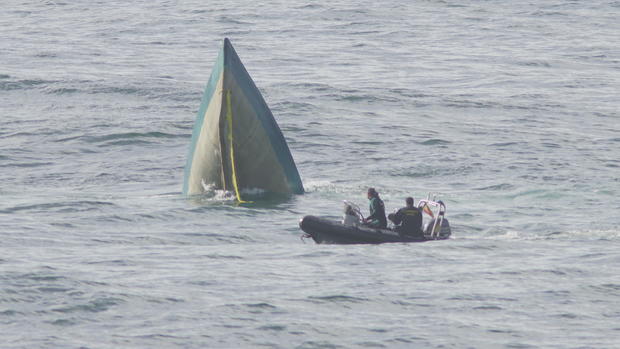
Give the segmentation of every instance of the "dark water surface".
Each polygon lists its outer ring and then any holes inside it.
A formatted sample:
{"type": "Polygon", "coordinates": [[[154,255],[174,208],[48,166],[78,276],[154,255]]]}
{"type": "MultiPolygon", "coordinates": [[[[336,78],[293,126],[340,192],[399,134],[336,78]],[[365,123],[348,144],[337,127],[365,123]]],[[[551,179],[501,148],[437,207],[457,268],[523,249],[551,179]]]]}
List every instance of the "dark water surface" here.
{"type": "Polygon", "coordinates": [[[0,18],[0,343],[7,348],[620,348],[620,98],[620,3],[616,1],[551,1],[539,2],[467,1],[307,2],[155,1],[116,2],[8,1],[0,18]],[[229,193],[215,191],[191,200],[181,196],[184,166],[195,115],[208,77],[224,37],[229,37],[272,110],[286,138],[308,193],[283,201],[266,199],[237,206],[229,193]],[[297,220],[305,214],[339,217],[344,198],[366,206],[365,190],[369,185],[378,188],[390,211],[400,206],[406,196],[424,197],[431,191],[446,202],[454,236],[450,241],[372,246],[324,246],[301,242],[297,220]]]}

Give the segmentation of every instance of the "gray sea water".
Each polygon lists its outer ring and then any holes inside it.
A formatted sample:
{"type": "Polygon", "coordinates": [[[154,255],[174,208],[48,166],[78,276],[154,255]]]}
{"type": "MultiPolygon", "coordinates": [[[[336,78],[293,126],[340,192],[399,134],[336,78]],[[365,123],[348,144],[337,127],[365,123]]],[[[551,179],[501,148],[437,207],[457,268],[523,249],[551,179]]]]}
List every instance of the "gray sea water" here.
{"type": "Polygon", "coordinates": [[[3,1],[0,22],[0,348],[620,348],[620,1],[298,1],[10,1],[3,1]],[[196,110],[224,37],[229,37],[274,114],[290,147],[308,193],[284,201],[260,200],[237,206],[229,193],[214,192],[192,200],[181,196],[183,172],[196,110]],[[366,207],[365,189],[376,186],[390,211],[401,206],[405,196],[426,197],[430,191],[446,202],[454,236],[450,241],[369,246],[318,245],[301,241],[298,219],[307,214],[338,218],[345,198],[366,207]]]}

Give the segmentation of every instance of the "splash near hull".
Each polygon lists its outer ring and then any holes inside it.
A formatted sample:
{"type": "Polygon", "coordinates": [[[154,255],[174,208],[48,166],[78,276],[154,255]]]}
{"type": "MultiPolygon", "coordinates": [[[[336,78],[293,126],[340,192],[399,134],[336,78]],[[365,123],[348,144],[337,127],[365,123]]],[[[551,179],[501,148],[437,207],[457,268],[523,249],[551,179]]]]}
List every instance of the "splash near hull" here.
{"type": "Polygon", "coordinates": [[[203,194],[205,185],[212,185],[217,189],[234,191],[238,201],[243,201],[241,195],[243,189],[261,189],[270,193],[289,195],[304,193],[302,182],[287,144],[268,106],[237,55],[229,40],[225,39],[204,94],[194,127],[190,148],[185,169],[183,193],[187,195],[203,194]]]}

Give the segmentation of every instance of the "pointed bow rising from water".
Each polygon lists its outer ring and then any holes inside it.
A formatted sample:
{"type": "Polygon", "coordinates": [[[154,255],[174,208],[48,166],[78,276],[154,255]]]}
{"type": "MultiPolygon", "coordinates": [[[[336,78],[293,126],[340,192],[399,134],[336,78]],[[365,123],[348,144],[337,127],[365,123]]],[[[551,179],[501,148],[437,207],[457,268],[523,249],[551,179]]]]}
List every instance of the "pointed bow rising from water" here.
{"type": "Polygon", "coordinates": [[[287,144],[268,106],[238,57],[229,40],[225,39],[203,96],[202,102],[195,123],[185,171],[183,194],[194,195],[204,192],[204,184],[212,184],[217,188],[236,192],[237,199],[241,201],[240,193],[242,189],[261,189],[272,193],[289,195],[303,193],[304,189],[297,169],[287,144]]]}

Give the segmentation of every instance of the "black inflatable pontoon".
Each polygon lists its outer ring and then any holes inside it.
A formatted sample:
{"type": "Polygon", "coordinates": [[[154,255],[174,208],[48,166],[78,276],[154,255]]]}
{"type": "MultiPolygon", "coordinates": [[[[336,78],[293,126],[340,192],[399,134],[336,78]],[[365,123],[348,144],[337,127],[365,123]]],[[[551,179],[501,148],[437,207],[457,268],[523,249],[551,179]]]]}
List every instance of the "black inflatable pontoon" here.
{"type": "Polygon", "coordinates": [[[445,212],[445,206],[441,201],[437,202],[426,200],[421,200],[418,207],[424,207],[423,205],[435,206],[439,208],[439,212],[437,219],[433,219],[426,224],[426,228],[424,233],[424,237],[415,237],[406,235],[402,235],[395,231],[388,229],[381,229],[373,228],[360,224],[362,217],[357,205],[345,201],[345,216],[342,222],[309,215],[302,218],[299,223],[301,229],[306,233],[302,238],[306,238],[311,237],[317,244],[373,244],[401,242],[422,242],[430,240],[441,240],[448,239],[451,234],[451,230],[448,221],[444,216],[445,212]],[[354,221],[347,221],[349,217],[354,217],[354,221]]]}
{"type": "Polygon", "coordinates": [[[301,229],[311,237],[316,243],[347,244],[375,244],[391,242],[422,242],[427,239],[416,239],[405,236],[400,236],[397,232],[386,229],[378,229],[362,226],[346,226],[339,222],[309,215],[302,218],[299,224],[301,229]]]}

